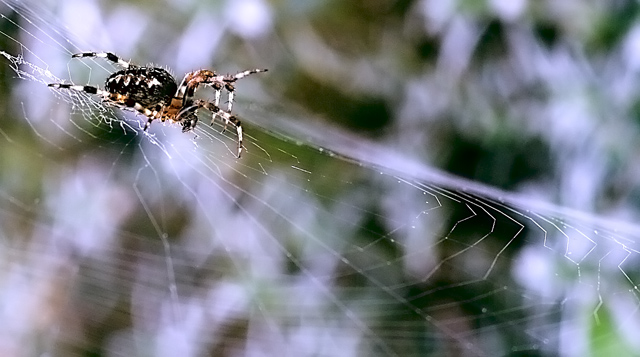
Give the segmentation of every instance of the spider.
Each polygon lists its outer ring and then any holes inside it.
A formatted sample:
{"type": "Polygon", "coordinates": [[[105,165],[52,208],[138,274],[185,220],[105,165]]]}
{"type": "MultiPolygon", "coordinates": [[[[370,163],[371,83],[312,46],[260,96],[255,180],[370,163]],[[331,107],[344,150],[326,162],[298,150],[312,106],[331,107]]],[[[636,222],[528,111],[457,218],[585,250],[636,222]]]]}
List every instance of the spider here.
{"type": "Polygon", "coordinates": [[[135,110],[148,118],[143,130],[147,131],[152,121],[157,119],[182,124],[182,131],[187,132],[194,129],[198,121],[197,114],[198,109],[204,108],[212,113],[211,126],[219,115],[225,124],[223,133],[229,123],[236,128],[238,141],[237,158],[241,157],[243,134],[241,123],[235,116],[231,114],[235,90],[234,82],[254,73],[264,72],[268,69],[256,69],[243,71],[233,75],[219,75],[215,71],[204,69],[194,71],[186,74],[179,86],[171,74],[163,68],[150,66],[138,66],[123,60],[111,52],[84,52],[71,55],[74,58],[104,58],[119,65],[122,69],[111,74],[105,81],[105,91],[93,86],[86,86],[61,83],[52,83],[47,86],[59,89],[68,89],[101,96],[105,104],[114,106],[124,109],[135,110]],[[213,102],[200,99],[194,99],[194,94],[200,85],[212,87],[215,91],[215,98],[213,102]],[[228,93],[228,106],[226,111],[219,109],[220,98],[223,87],[228,93]]]}

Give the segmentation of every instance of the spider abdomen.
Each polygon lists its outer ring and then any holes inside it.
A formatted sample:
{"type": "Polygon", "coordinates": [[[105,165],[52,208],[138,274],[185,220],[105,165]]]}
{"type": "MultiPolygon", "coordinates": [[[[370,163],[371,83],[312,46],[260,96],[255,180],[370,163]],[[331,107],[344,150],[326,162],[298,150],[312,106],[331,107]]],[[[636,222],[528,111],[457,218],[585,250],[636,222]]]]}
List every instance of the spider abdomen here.
{"type": "Polygon", "coordinates": [[[123,104],[128,107],[133,107],[138,103],[141,107],[153,110],[158,110],[164,106],[169,104],[171,99],[175,94],[177,90],[177,85],[175,80],[164,68],[148,67],[136,67],[117,71],[107,78],[105,85],[105,89],[109,93],[112,100],[123,104]]]}

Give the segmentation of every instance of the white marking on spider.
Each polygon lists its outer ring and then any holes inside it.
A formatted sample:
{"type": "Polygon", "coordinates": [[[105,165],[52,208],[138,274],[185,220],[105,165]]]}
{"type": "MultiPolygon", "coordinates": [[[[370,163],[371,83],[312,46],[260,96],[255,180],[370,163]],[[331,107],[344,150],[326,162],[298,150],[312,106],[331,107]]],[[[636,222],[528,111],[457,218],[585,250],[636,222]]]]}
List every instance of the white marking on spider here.
{"type": "Polygon", "coordinates": [[[162,83],[155,78],[153,78],[153,80],[148,83],[149,88],[153,88],[151,87],[158,85],[162,85],[162,83]]]}

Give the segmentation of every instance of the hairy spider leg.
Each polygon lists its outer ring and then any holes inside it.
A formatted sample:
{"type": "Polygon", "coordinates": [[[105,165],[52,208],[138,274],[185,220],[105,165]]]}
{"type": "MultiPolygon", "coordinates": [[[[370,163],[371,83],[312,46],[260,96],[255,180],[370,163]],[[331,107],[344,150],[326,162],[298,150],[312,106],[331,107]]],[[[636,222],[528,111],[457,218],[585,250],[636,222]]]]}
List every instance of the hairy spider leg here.
{"type": "Polygon", "coordinates": [[[124,68],[137,67],[128,62],[123,60],[116,55],[110,52],[85,52],[81,53],[72,54],[72,58],[104,58],[121,66],[124,68]]]}
{"type": "Polygon", "coordinates": [[[235,75],[218,76],[216,79],[224,83],[226,88],[228,92],[228,110],[229,114],[232,110],[233,101],[235,94],[235,88],[232,83],[249,75],[257,73],[266,72],[269,70],[265,69],[254,69],[252,70],[248,70],[236,73],[235,75]]]}
{"type": "MultiPolygon", "coordinates": [[[[220,94],[222,89],[221,83],[224,83],[224,87],[228,93],[228,102],[227,112],[230,113],[232,112],[233,101],[235,97],[235,87],[233,83],[240,79],[252,74],[266,72],[269,70],[267,69],[255,69],[251,70],[248,70],[236,73],[235,75],[229,75],[229,74],[222,76],[223,75],[218,76],[214,79],[216,82],[217,86],[213,86],[216,90],[216,97],[215,104],[217,108],[219,105],[220,94]]],[[[225,125],[222,130],[223,134],[226,130],[227,126],[227,122],[225,120],[225,125]]]]}
{"type": "MultiPolygon", "coordinates": [[[[214,107],[219,108],[220,99],[222,88],[225,88],[228,92],[228,107],[227,112],[231,114],[235,92],[234,82],[247,76],[256,73],[267,72],[267,69],[256,69],[239,72],[234,75],[219,75],[212,71],[203,69],[189,73],[184,77],[178,89],[175,97],[183,100],[183,107],[189,107],[193,102],[193,96],[200,85],[211,86],[215,91],[214,107]]],[[[222,131],[223,132],[226,130],[227,120],[225,120],[225,126],[222,131]]],[[[218,112],[217,110],[214,114],[214,120],[218,112]]]]}
{"type": "Polygon", "coordinates": [[[96,94],[106,98],[109,96],[109,93],[94,86],[89,86],[77,85],[61,83],[52,83],[47,86],[52,87],[58,89],[68,89],[86,93],[91,94],[96,94]]]}
{"type": "MultiPolygon", "coordinates": [[[[214,106],[219,109],[219,104],[223,85],[219,83],[215,83],[211,86],[213,87],[215,91],[214,106]]],[[[213,125],[214,122],[218,112],[214,112],[212,120],[210,125],[213,125]]],[[[221,133],[225,133],[227,126],[226,122],[225,120],[225,124],[221,132],[221,133]]]]}
{"type": "Polygon", "coordinates": [[[111,93],[100,89],[94,86],[89,86],[77,85],[61,83],[52,83],[47,86],[57,89],[67,89],[85,93],[98,95],[103,97],[104,101],[110,105],[127,110],[133,109],[144,115],[149,118],[145,125],[144,130],[146,132],[152,121],[158,119],[158,114],[148,109],[143,107],[138,103],[134,103],[132,107],[128,107],[123,103],[119,103],[115,101],[109,99],[111,93]]]}
{"type": "MultiPolygon", "coordinates": [[[[155,117],[151,111],[147,109],[142,107],[139,103],[135,103],[133,108],[147,117],[148,117],[148,119],[144,126],[143,131],[146,132],[149,127],[154,120],[159,119],[156,114],[155,117]]],[[[164,121],[164,119],[161,120],[164,121]]]]}
{"type": "MultiPolygon", "coordinates": [[[[224,88],[224,83],[215,79],[219,77],[214,71],[203,69],[187,73],[180,84],[174,98],[182,100],[182,107],[189,111],[194,103],[193,97],[195,93],[200,85],[211,86],[215,92],[214,106],[218,109],[222,88],[224,88]]],[[[213,117],[212,124],[217,114],[217,110],[213,112],[213,117]]]]}
{"type": "MultiPolygon", "coordinates": [[[[212,103],[204,100],[199,99],[199,100],[194,101],[192,105],[182,110],[176,117],[179,118],[187,113],[195,113],[200,108],[204,108],[212,113],[212,120],[211,124],[213,124],[218,115],[225,123],[225,127],[229,124],[233,125],[236,128],[238,145],[237,152],[237,158],[241,157],[243,145],[243,132],[241,122],[233,115],[220,109],[219,107],[212,103]]],[[[190,130],[188,126],[185,126],[184,131],[190,130]]]]}

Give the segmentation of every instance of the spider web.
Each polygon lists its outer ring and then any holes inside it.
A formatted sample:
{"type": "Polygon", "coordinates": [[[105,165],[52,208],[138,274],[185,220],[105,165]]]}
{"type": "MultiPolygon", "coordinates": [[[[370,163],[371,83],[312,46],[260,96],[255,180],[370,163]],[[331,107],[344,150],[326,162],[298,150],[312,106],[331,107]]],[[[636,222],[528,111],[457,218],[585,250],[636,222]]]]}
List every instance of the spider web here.
{"type": "MultiPolygon", "coordinates": [[[[46,83],[69,81],[99,85],[116,67],[103,60],[70,60],[70,54],[86,50],[121,50],[105,39],[82,40],[74,33],[98,31],[73,22],[70,12],[78,2],[58,6],[56,22],[50,8],[1,1],[0,32],[4,99],[0,135],[3,168],[0,174],[1,298],[3,302],[0,348],[3,355],[66,355],[73,354],[138,355],[301,355],[470,355],[487,356],[526,352],[535,355],[576,355],[640,351],[635,335],[640,331],[638,279],[639,226],[557,206],[447,174],[383,145],[350,135],[326,123],[312,124],[303,108],[269,102],[257,76],[238,82],[236,110],[245,125],[245,155],[235,160],[235,134],[203,120],[193,134],[182,134],[179,127],[154,122],[148,134],[140,130],[145,120],[128,113],[106,107],[89,95],[47,88],[46,83]]],[[[96,7],[83,7],[87,23],[95,21],[96,7]]],[[[278,82],[278,70],[270,70],[270,82],[278,82]]],[[[187,32],[204,30],[195,24],[187,32]]]]}

